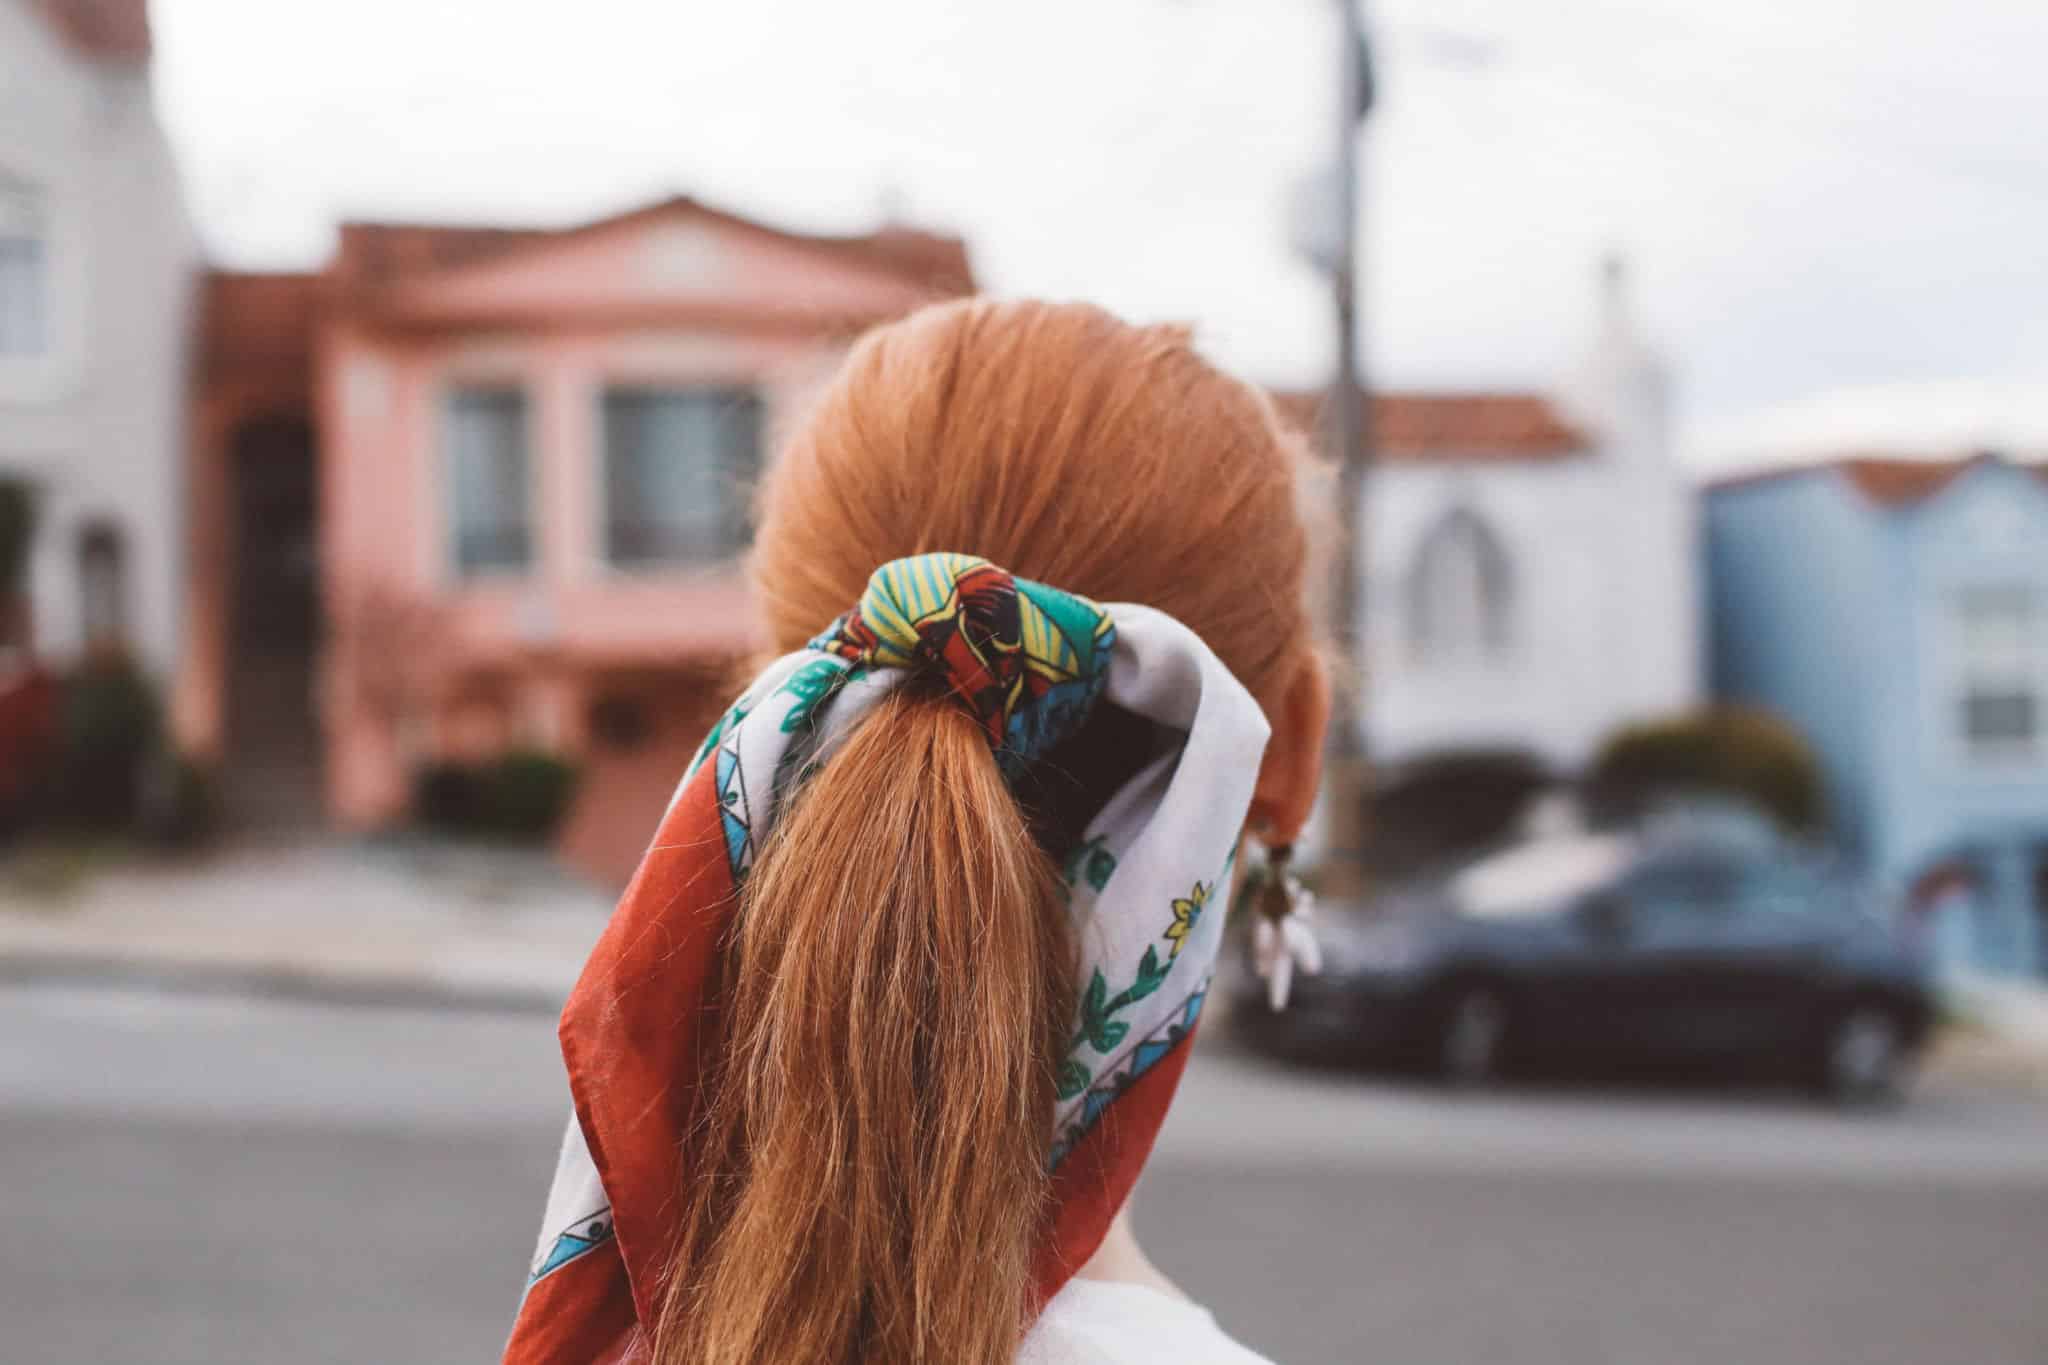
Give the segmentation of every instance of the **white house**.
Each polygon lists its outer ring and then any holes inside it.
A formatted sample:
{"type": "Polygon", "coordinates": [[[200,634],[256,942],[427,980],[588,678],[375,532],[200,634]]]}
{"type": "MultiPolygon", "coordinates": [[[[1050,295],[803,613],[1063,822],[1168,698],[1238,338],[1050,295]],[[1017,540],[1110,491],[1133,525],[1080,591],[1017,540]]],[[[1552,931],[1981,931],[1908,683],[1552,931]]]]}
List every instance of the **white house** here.
{"type": "Polygon", "coordinates": [[[1623,269],[1611,260],[1601,270],[1597,329],[1589,352],[1553,392],[1379,393],[1373,396],[1374,454],[1365,507],[1364,700],[1371,757],[1383,773],[1432,754],[1483,749],[1525,750],[1559,770],[1577,766],[1615,726],[1693,704],[1701,690],[1695,515],[1689,485],[1675,463],[1667,411],[1667,375],[1630,317],[1623,269]]]}
{"type": "Polygon", "coordinates": [[[184,363],[198,253],[171,154],[153,107],[146,0],[0,0],[0,479],[28,481],[37,496],[39,530],[30,555],[28,644],[58,664],[93,644],[123,642],[159,677],[171,673],[179,632],[184,363]]]}

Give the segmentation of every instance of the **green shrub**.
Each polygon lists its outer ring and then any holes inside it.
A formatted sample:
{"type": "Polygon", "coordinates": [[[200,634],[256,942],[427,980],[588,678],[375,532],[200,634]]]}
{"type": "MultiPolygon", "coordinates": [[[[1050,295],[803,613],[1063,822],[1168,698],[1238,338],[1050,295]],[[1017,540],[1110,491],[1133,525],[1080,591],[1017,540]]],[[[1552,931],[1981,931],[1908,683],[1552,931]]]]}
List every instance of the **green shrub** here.
{"type": "Polygon", "coordinates": [[[414,779],[414,815],[423,825],[443,833],[501,838],[524,842],[541,842],[551,836],[563,818],[575,788],[577,773],[572,763],[544,752],[514,750],[488,763],[439,762],[422,768],[414,779]]]}
{"type": "Polygon", "coordinates": [[[483,814],[488,831],[507,838],[540,841],[551,836],[565,814],[576,783],[576,769],[564,759],[540,752],[518,751],[507,754],[486,769],[483,790],[483,814]]]}
{"type": "Polygon", "coordinates": [[[1702,796],[1734,797],[1761,810],[1786,830],[1803,835],[1819,832],[1827,816],[1818,760],[1804,738],[1780,719],[1761,711],[1726,707],[1713,708],[1623,728],[1605,742],[1587,773],[1587,802],[1597,817],[1608,821],[1630,819],[1663,800],[1702,796]]]}
{"type": "Polygon", "coordinates": [[[414,775],[412,808],[415,819],[427,828],[446,833],[474,834],[482,827],[481,765],[443,761],[422,766],[414,775]]]}
{"type": "Polygon", "coordinates": [[[36,512],[33,490],[21,480],[0,479],[0,600],[9,599],[23,591],[25,586],[28,550],[34,536],[36,512]]]}
{"type": "MultiPolygon", "coordinates": [[[[32,823],[47,803],[47,788],[56,736],[60,692],[54,677],[35,669],[0,685],[0,838],[10,835],[32,823]]],[[[5,600],[0,598],[0,618],[4,618],[5,600]]]]}
{"type": "Polygon", "coordinates": [[[56,740],[48,785],[53,815],[65,825],[98,832],[125,832],[136,828],[147,767],[160,752],[163,729],[158,697],[150,681],[126,658],[111,657],[83,664],[62,683],[56,740]]]}
{"type": "Polygon", "coordinates": [[[1402,878],[1482,850],[1508,836],[1532,799],[1555,781],[1541,760],[1524,750],[1452,750],[1419,759],[1386,776],[1369,798],[1367,859],[1370,870],[1380,878],[1402,878]]]}
{"type": "Polygon", "coordinates": [[[146,767],[141,813],[143,834],[160,847],[176,850],[192,850],[206,843],[218,831],[220,813],[218,783],[211,769],[182,754],[164,753],[146,767]]]}

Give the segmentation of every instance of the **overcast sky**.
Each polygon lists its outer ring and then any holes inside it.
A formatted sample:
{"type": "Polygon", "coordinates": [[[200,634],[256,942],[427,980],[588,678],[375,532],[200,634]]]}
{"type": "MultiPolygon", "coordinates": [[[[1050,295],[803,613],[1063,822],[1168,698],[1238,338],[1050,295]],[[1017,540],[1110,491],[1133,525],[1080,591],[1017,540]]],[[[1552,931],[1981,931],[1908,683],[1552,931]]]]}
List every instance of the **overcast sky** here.
{"type": "MultiPolygon", "coordinates": [[[[679,191],[794,227],[845,231],[873,226],[886,209],[967,235],[985,286],[1000,293],[1094,298],[1133,318],[1193,318],[1213,353],[1254,379],[1315,382],[1331,353],[1322,285],[1286,246],[1287,187],[1330,152],[1336,33],[1330,0],[723,0],[351,0],[346,6],[258,0],[155,0],[160,96],[210,252],[234,267],[317,265],[345,215],[564,224],[679,191]]],[[[1853,386],[1872,400],[1938,390],[1953,403],[1977,384],[2048,413],[2048,80],[2048,4],[2026,0],[1386,0],[1373,6],[1383,103],[1365,137],[1368,354],[1378,382],[1464,388],[1555,383],[1590,325],[1594,260],[1611,245],[1631,260],[1644,324],[1676,370],[1687,443],[1710,459],[1792,403],[1853,386]]]]}

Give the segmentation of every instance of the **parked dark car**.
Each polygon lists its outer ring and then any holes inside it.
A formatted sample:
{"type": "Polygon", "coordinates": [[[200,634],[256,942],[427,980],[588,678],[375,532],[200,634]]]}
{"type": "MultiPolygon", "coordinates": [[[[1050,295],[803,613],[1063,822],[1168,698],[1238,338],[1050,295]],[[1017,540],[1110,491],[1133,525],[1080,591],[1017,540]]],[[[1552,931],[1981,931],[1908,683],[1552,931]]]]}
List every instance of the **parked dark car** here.
{"type": "Polygon", "coordinates": [[[1932,999],[1923,967],[1847,882],[1791,845],[1695,831],[1573,836],[1524,845],[1482,860],[1430,886],[1384,898],[1374,913],[1323,921],[1324,973],[1297,980],[1288,1010],[1270,1013],[1246,972],[1239,982],[1233,1017],[1255,1047],[1302,1060],[1407,1062],[1466,1087],[1528,1064],[1589,1063],[1669,1070],[1738,1062],[1767,1063],[1847,1102],[1870,1102],[1898,1094],[1931,1027],[1932,999]]]}

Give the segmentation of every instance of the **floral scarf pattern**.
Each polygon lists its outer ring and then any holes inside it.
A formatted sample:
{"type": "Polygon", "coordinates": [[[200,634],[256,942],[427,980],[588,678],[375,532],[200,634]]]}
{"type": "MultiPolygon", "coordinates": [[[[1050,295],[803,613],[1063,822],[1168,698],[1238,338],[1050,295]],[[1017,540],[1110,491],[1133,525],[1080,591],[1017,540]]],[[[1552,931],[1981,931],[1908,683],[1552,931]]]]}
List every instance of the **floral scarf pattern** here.
{"type": "Polygon", "coordinates": [[[1156,722],[1180,742],[1126,781],[1094,818],[1066,863],[1068,908],[1080,947],[1079,1010],[1059,1075],[1051,1150],[1054,1210],[1037,1262],[1041,1304],[1093,1253],[1133,1186],[1165,1115],[1208,991],[1222,937],[1221,899],[1269,731],[1259,706],[1202,641],[1177,620],[1143,605],[1094,603],[1010,575],[972,556],[931,555],[884,565],[855,609],[802,650],[771,663],[715,726],[668,807],[654,840],[571,994],[559,1028],[574,1106],[523,1299],[504,1358],[518,1364],[638,1359],[671,1243],[676,1160],[699,1100],[695,1042],[715,957],[757,848],[789,794],[893,689],[935,672],[979,720],[1005,773],[1013,776],[1106,703],[1156,722]]]}

